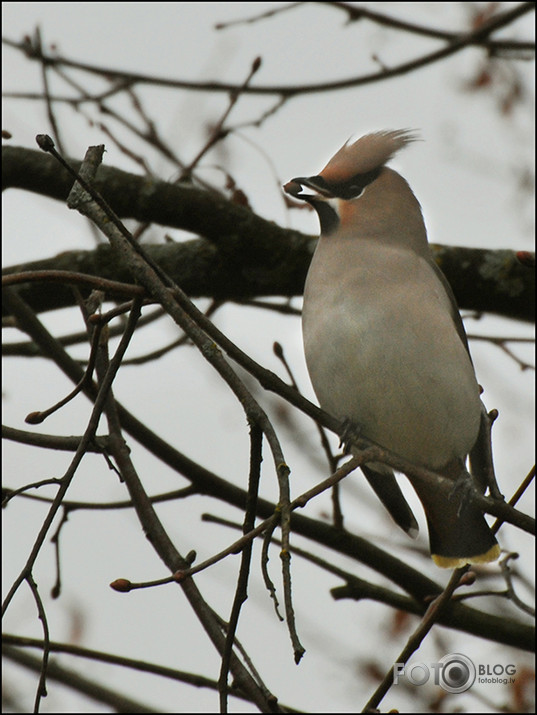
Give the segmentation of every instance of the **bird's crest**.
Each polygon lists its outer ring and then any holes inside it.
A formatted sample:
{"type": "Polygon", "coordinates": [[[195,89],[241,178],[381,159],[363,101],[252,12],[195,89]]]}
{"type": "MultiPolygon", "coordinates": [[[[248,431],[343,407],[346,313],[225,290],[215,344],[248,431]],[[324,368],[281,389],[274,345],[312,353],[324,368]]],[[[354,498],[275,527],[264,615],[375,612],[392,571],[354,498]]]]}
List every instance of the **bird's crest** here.
{"type": "Polygon", "coordinates": [[[358,174],[363,174],[382,166],[390,160],[398,151],[409,143],[419,139],[418,135],[412,130],[385,130],[363,136],[350,145],[348,140],[330,160],[319,175],[329,183],[338,183],[358,174]]]}

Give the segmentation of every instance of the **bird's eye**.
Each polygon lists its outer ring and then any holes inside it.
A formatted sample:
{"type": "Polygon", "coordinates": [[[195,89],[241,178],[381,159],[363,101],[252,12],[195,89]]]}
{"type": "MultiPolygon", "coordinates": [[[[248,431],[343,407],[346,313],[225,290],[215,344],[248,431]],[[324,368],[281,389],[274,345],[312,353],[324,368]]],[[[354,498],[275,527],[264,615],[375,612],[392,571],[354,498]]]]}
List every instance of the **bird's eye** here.
{"type": "Polygon", "coordinates": [[[334,195],[347,200],[354,199],[360,197],[367,186],[373,182],[379,175],[383,167],[379,167],[367,172],[354,175],[350,179],[331,186],[334,195]]]}

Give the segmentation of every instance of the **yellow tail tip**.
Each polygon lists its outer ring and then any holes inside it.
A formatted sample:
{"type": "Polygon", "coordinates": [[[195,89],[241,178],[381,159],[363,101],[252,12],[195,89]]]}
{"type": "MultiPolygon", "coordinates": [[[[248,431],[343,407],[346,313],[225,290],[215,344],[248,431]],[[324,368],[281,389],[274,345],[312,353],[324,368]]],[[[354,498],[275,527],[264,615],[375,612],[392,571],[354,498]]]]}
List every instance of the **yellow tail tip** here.
{"type": "Polygon", "coordinates": [[[450,568],[452,569],[461,567],[467,564],[475,564],[488,563],[497,560],[500,555],[501,551],[499,544],[494,544],[487,552],[473,556],[457,557],[444,556],[435,554],[431,555],[433,560],[436,565],[442,568],[450,568]]]}

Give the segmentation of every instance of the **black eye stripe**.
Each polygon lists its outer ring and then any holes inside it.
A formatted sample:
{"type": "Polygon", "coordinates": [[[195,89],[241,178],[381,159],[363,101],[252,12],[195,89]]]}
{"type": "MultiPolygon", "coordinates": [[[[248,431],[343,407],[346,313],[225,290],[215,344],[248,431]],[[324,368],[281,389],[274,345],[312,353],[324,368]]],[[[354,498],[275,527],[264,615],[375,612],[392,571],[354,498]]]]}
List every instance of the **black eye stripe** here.
{"type": "Polygon", "coordinates": [[[358,197],[368,185],[374,181],[380,174],[382,167],[378,167],[368,172],[354,175],[350,179],[340,182],[328,182],[320,176],[313,177],[311,180],[312,185],[317,186],[324,192],[328,193],[333,196],[343,199],[350,199],[358,197]]]}

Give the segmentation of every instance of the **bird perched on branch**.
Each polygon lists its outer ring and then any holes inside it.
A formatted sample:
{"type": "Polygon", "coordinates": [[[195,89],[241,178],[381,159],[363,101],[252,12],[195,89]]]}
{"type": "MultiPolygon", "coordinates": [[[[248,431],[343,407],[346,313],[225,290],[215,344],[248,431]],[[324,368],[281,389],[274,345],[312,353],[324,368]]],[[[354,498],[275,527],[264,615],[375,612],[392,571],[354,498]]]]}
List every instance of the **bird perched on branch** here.
{"type": "MultiPolygon", "coordinates": [[[[441,476],[426,480],[407,474],[421,501],[427,518],[432,558],[439,566],[452,567],[496,560],[501,550],[482,513],[463,489],[454,489],[457,484],[473,485],[485,490],[465,469],[466,457],[476,444],[483,415],[480,392],[469,353],[464,327],[449,285],[432,258],[419,202],[403,177],[386,165],[396,152],[417,138],[412,132],[402,130],[376,132],[344,145],[317,176],[293,178],[283,189],[289,194],[310,204],[320,217],[321,233],[305,284],[302,322],[306,360],[311,380],[322,408],[349,424],[368,439],[417,466],[424,467],[441,476]]],[[[417,523],[389,467],[376,462],[363,467],[364,474],[397,523],[410,534],[417,534],[417,523]]]]}

